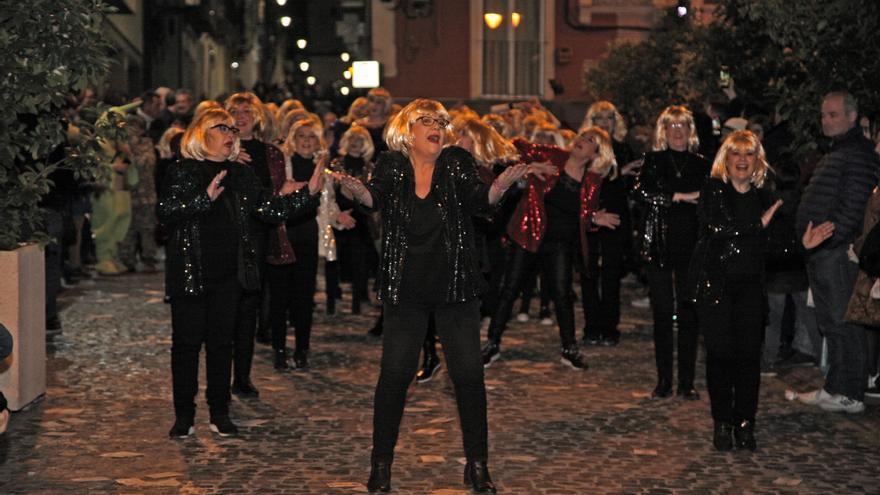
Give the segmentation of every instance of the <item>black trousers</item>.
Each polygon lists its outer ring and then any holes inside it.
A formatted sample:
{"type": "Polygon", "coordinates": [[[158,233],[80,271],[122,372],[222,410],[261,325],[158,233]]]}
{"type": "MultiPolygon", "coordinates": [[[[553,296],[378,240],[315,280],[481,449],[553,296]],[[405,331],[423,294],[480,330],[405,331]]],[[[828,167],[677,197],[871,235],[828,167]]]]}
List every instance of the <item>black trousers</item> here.
{"type": "Polygon", "coordinates": [[[624,272],[624,257],[629,239],[629,232],[620,229],[616,230],[603,229],[596,233],[588,234],[589,258],[585,273],[581,273],[582,300],[585,317],[584,335],[588,338],[598,338],[602,337],[615,338],[620,336],[618,326],[620,319],[620,296],[621,278],[624,272]]]}
{"type": "Polygon", "coordinates": [[[262,295],[260,291],[246,291],[242,293],[237,312],[234,335],[233,365],[235,382],[243,383],[250,379],[250,374],[254,351],[254,341],[259,313],[262,306],[262,295]]]}
{"type": "Polygon", "coordinates": [[[667,380],[672,384],[673,370],[673,315],[677,316],[678,334],[677,348],[678,352],[678,384],[685,389],[692,387],[694,379],[698,341],[698,330],[695,310],[692,304],[685,302],[683,298],[687,281],[688,260],[680,259],[669,263],[664,269],[653,265],[646,266],[645,270],[649,285],[651,302],[653,310],[655,354],[658,378],[667,380]]]}
{"type": "Polygon", "coordinates": [[[760,381],[760,362],[766,320],[764,290],[758,275],[731,279],[726,282],[721,300],[717,305],[699,305],[697,309],[707,354],[707,386],[710,398],[713,421],[737,424],[745,419],[754,423],[758,404],[760,381]]]}
{"type": "Polygon", "coordinates": [[[497,307],[490,324],[488,334],[491,341],[499,343],[511,313],[515,300],[521,289],[525,279],[538,262],[542,263],[544,271],[543,276],[549,287],[550,297],[553,302],[559,328],[561,343],[564,348],[576,344],[574,325],[575,321],[571,294],[572,274],[572,248],[569,243],[548,241],[542,244],[538,253],[532,253],[517,245],[512,246],[506,270],[505,277],[497,307]]]}
{"type": "Polygon", "coordinates": [[[198,388],[199,355],[203,342],[206,350],[206,377],[207,381],[206,396],[211,416],[227,415],[230,396],[230,373],[233,343],[233,335],[237,311],[242,292],[237,277],[231,276],[224,280],[205,284],[203,293],[195,296],[176,293],[172,299],[172,339],[171,360],[174,406],[176,415],[180,418],[192,418],[195,413],[195,398],[198,388]]]}
{"type": "Polygon", "coordinates": [[[449,373],[455,388],[465,453],[468,460],[485,461],[488,457],[488,433],[486,395],[480,349],[479,320],[479,300],[464,303],[431,305],[416,303],[384,306],[384,327],[380,377],[376,389],[374,402],[372,459],[375,463],[392,461],[405,404],[407,390],[418,368],[418,358],[424,342],[430,313],[434,313],[437,333],[441,341],[449,373]]]}
{"type": "Polygon", "coordinates": [[[295,330],[296,350],[301,352],[309,350],[314,307],[314,300],[318,263],[318,255],[317,242],[303,245],[295,244],[293,249],[297,260],[291,265],[268,265],[267,276],[269,282],[270,316],[273,349],[279,350],[285,348],[287,333],[288,311],[295,330]]]}
{"type": "MultiPolygon", "coordinates": [[[[359,309],[361,301],[368,300],[369,263],[372,258],[373,249],[371,242],[358,231],[334,231],[341,263],[347,265],[350,270],[352,287],[352,307],[359,309]]],[[[333,282],[328,279],[328,283],[336,284],[332,287],[338,291],[338,277],[333,282]]]]}
{"type": "Polygon", "coordinates": [[[492,238],[486,240],[486,260],[489,266],[484,268],[483,274],[487,281],[488,285],[488,289],[483,293],[481,298],[482,302],[480,312],[482,317],[491,317],[497,308],[499,298],[505,270],[505,260],[507,251],[501,242],[501,238],[492,238]]]}

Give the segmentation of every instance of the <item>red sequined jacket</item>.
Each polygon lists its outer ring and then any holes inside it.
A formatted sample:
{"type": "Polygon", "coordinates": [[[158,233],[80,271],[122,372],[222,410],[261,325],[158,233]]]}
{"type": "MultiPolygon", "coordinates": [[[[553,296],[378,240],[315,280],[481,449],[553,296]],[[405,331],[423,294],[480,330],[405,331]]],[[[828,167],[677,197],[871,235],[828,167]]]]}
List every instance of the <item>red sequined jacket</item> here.
{"type": "MultiPolygon", "coordinates": [[[[537,252],[545,235],[547,219],[544,203],[544,196],[555,187],[569,156],[569,152],[555,146],[533,144],[518,138],[513,141],[520,153],[521,161],[526,163],[550,161],[558,170],[544,181],[532,177],[528,179],[526,189],[507,227],[508,236],[526,251],[537,252]]],[[[587,260],[587,251],[586,232],[598,230],[591,222],[591,217],[599,209],[599,194],[603,178],[596,173],[586,172],[581,182],[579,236],[582,254],[585,264],[587,260]]]]}

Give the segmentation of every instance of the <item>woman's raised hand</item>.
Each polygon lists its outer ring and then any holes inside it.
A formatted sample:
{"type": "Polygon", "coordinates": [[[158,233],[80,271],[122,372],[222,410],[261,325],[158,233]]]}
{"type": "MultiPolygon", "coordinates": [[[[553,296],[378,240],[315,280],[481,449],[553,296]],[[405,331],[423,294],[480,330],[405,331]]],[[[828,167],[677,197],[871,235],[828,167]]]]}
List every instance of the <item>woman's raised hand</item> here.
{"type": "Polygon", "coordinates": [[[774,215],[779,208],[783,203],[782,199],[778,199],[775,203],[764,212],[761,218],[762,225],[766,228],[772,219],[774,215]]]}
{"type": "Polygon", "coordinates": [[[368,207],[372,207],[372,198],[364,184],[358,179],[347,174],[333,173],[333,177],[341,184],[343,191],[346,191],[350,193],[352,197],[362,204],[368,207]]]}
{"type": "Polygon", "coordinates": [[[223,170],[214,177],[209,184],[207,188],[207,193],[211,201],[213,201],[223,192],[224,188],[221,184],[221,182],[226,175],[228,171],[223,170]]]}
{"type": "Polygon", "coordinates": [[[321,191],[323,187],[325,178],[325,170],[326,160],[318,160],[312,175],[308,183],[309,193],[313,195],[321,191]]]}
{"type": "Polygon", "coordinates": [[[612,230],[616,229],[621,224],[620,219],[618,214],[607,212],[604,208],[595,212],[592,216],[592,222],[596,225],[608,228],[612,230]]]}
{"type": "Polygon", "coordinates": [[[809,222],[806,230],[802,238],[802,244],[808,250],[816,247],[832,236],[835,227],[833,223],[829,221],[824,222],[813,228],[813,221],[809,222]]]}
{"type": "Polygon", "coordinates": [[[549,161],[545,161],[543,162],[533,162],[528,164],[525,175],[530,175],[542,181],[557,172],[557,168],[549,161]]]}

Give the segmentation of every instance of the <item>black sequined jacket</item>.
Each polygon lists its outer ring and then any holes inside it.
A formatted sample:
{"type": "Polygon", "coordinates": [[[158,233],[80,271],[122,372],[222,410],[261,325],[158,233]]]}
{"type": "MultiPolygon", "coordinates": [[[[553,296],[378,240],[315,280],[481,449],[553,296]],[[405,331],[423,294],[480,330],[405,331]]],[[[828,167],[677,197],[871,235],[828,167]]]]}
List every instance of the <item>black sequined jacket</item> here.
{"type": "MultiPolygon", "coordinates": [[[[698,206],[699,236],[689,267],[686,289],[686,297],[688,301],[700,304],[714,305],[719,303],[723,295],[728,262],[741,251],[744,240],[758,238],[766,250],[767,231],[762,224],[760,216],[753,218],[735,218],[731,195],[736,194],[731,186],[717,178],[710,178],[702,190],[698,206]]],[[[763,212],[772,204],[771,193],[764,189],[756,189],[763,212]]],[[[765,275],[761,273],[762,281],[765,275]]]]}
{"type": "MultiPolygon", "coordinates": [[[[437,159],[432,177],[432,191],[438,203],[444,228],[447,256],[447,266],[437,268],[448,271],[447,303],[464,302],[476,298],[485,288],[486,283],[479,269],[479,254],[475,247],[474,232],[471,215],[484,216],[492,213],[494,206],[488,203],[489,186],[478,178],[477,166],[471,154],[459,147],[452,146],[443,150],[437,159]]],[[[396,306],[400,301],[400,290],[408,246],[407,228],[415,196],[415,179],[410,160],[400,152],[385,152],[380,155],[372,178],[367,185],[375,208],[381,213],[382,229],[382,243],[380,268],[378,278],[378,299],[396,306]]]]}
{"type": "MultiPolygon", "coordinates": [[[[199,295],[204,289],[201,256],[200,214],[208,211],[212,204],[206,190],[213,177],[210,169],[197,160],[185,159],[168,167],[158,205],[159,221],[168,227],[170,232],[167,248],[170,294],[199,295]]],[[[229,241],[239,243],[238,279],[245,290],[256,290],[260,288],[259,275],[259,264],[263,261],[257,251],[259,245],[254,238],[254,222],[280,223],[299,210],[314,206],[318,196],[311,196],[306,187],[289,196],[276,196],[268,189],[264,189],[251,168],[227,161],[227,174],[223,180],[224,194],[231,194],[237,211],[235,217],[239,237],[229,241]]]]}
{"type": "MultiPolygon", "coordinates": [[[[632,193],[642,210],[641,218],[636,241],[639,257],[644,263],[664,268],[669,261],[669,209],[673,203],[672,199],[675,192],[673,185],[675,170],[664,151],[646,153],[640,173],[632,193]]],[[[687,161],[684,167],[692,169],[697,168],[704,171],[704,177],[709,177],[710,163],[701,155],[694,153],[687,153],[687,161]]]]}

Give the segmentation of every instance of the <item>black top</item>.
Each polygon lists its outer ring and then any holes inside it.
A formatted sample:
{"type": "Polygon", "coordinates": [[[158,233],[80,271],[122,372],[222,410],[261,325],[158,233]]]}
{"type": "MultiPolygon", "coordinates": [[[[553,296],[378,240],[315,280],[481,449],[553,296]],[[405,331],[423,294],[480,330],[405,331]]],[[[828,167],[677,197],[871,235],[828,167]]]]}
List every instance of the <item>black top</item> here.
{"type": "MultiPolygon", "coordinates": [[[[212,202],[210,207],[199,219],[201,231],[201,255],[204,278],[206,283],[218,282],[237,275],[238,265],[239,233],[233,201],[233,194],[230,190],[226,190],[212,202]]],[[[215,175],[231,166],[238,166],[227,162],[213,162],[205,161],[202,166],[209,170],[211,175],[215,175]]]]}
{"type": "MultiPolygon", "coordinates": [[[[764,269],[762,265],[764,259],[762,233],[758,232],[751,235],[742,236],[739,248],[729,260],[727,266],[727,273],[739,275],[760,275],[764,269]]],[[[753,187],[745,193],[740,193],[734,189],[732,185],[728,183],[731,193],[733,214],[738,224],[745,224],[760,221],[763,212],[761,202],[757,190],[753,187]]]]}
{"type": "MultiPolygon", "coordinates": [[[[673,202],[669,207],[668,228],[668,247],[670,256],[674,259],[687,261],[690,257],[697,240],[697,205],[689,202],[673,202]]],[[[703,188],[706,178],[706,172],[701,163],[692,160],[695,154],[668,149],[662,153],[672,174],[670,176],[672,190],[676,193],[687,193],[699,191],[703,188]]]]}
{"type": "Polygon", "coordinates": [[[249,164],[258,178],[262,187],[267,188],[272,188],[272,183],[267,158],[266,144],[256,139],[252,139],[245,141],[241,140],[241,148],[249,154],[252,160],[249,164]]]}
{"type": "Polygon", "coordinates": [[[389,149],[384,139],[383,134],[385,125],[381,126],[375,127],[370,127],[364,126],[368,131],[371,137],[373,143],[374,149],[374,155],[373,153],[374,160],[377,160],[379,155],[383,152],[389,150],[389,149]]]}
{"type": "MultiPolygon", "coordinates": [[[[315,221],[317,214],[317,206],[302,211],[287,220],[288,234],[292,242],[299,243],[305,239],[298,238],[296,231],[299,227],[305,229],[300,233],[309,236],[309,243],[313,236],[317,240],[317,225],[315,221]]],[[[306,158],[294,152],[291,160],[293,180],[299,182],[306,182],[310,180],[315,168],[315,164],[312,158],[306,158]]]]}
{"type": "Polygon", "coordinates": [[[401,295],[402,302],[412,302],[436,304],[445,302],[448,282],[445,267],[447,263],[447,251],[444,235],[444,229],[438,202],[432,192],[424,199],[415,196],[409,221],[406,228],[408,244],[404,264],[401,295]]]}
{"type": "Polygon", "coordinates": [[[561,241],[568,242],[576,239],[579,231],[580,183],[563,171],[555,186],[544,197],[547,222],[544,241],[561,241]]]}

